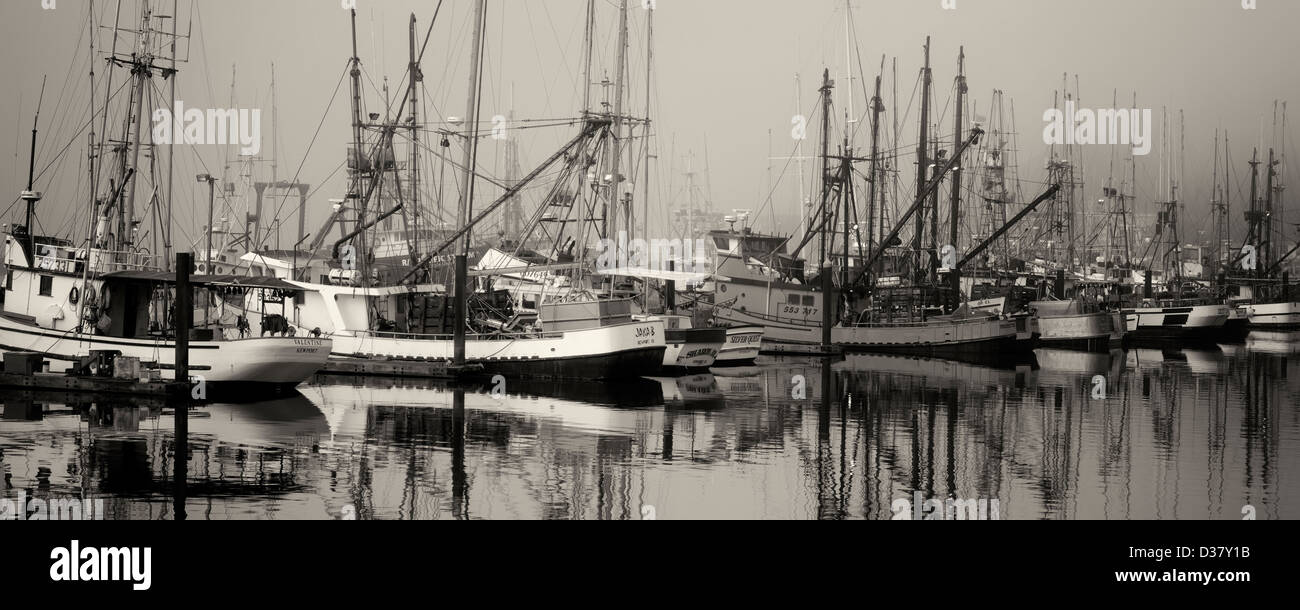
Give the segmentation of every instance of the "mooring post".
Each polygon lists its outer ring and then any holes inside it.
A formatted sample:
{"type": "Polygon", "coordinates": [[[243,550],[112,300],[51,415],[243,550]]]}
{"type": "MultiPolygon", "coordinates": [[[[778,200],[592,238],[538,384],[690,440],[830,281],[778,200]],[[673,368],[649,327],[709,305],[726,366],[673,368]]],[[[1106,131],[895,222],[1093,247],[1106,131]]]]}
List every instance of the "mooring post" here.
{"type": "Polygon", "coordinates": [[[193,253],[177,253],[176,258],[176,288],[177,296],[175,306],[175,382],[185,388],[174,405],[174,508],[176,520],[186,520],[185,504],[188,467],[188,415],[189,401],[192,395],[189,386],[189,339],[192,326],[193,302],[190,278],[194,263],[193,253]]]}
{"type": "Polygon", "coordinates": [[[454,346],[453,362],[458,368],[466,363],[466,317],[467,286],[468,282],[467,273],[467,255],[456,255],[455,262],[455,290],[454,313],[455,326],[453,332],[454,346]]]}
{"type": "Polygon", "coordinates": [[[829,354],[832,346],[832,327],[834,323],[832,312],[835,301],[833,282],[833,266],[824,263],[821,271],[822,307],[822,349],[823,353],[829,354]]]}
{"type": "MultiPolygon", "coordinates": [[[[667,280],[665,283],[665,292],[664,297],[665,313],[669,315],[675,315],[677,307],[676,302],[676,282],[673,280],[667,280]]],[[[676,271],[675,266],[675,261],[668,261],[668,270],[672,272],[676,271]]]]}

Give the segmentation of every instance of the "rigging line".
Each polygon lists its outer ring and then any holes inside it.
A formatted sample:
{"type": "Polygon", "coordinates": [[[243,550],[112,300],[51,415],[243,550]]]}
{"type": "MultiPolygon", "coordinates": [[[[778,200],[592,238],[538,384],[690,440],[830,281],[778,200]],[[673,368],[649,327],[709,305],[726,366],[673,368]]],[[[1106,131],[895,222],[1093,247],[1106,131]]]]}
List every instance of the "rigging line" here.
{"type": "MultiPolygon", "coordinates": [[[[36,175],[34,181],[38,181],[42,179],[49,170],[53,167],[72,145],[77,142],[88,127],[90,127],[94,117],[92,117],[70,138],[67,144],[56,153],[54,159],[51,159],[36,175]]],[[[5,208],[4,212],[0,212],[0,216],[8,215],[10,211],[22,198],[18,196],[9,206],[5,208]]],[[[119,87],[118,92],[123,88],[129,84],[129,82],[125,82],[119,87]]]]}

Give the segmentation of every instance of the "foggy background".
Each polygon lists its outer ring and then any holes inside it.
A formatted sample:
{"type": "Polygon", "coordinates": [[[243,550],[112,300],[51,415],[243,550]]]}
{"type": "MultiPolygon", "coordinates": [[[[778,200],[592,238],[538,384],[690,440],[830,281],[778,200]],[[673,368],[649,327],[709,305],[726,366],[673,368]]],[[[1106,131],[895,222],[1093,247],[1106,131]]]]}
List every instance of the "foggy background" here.
{"type": "MultiPolygon", "coordinates": [[[[944,10],[941,0],[854,1],[852,66],[846,68],[845,1],[657,0],[651,117],[654,121],[651,236],[666,236],[670,208],[684,204],[687,165],[715,210],[755,209],[757,229],[787,233],[798,231],[798,175],[786,160],[769,160],[794,153],[790,119],[800,110],[811,119],[823,68],[837,80],[837,113],[848,105],[843,90],[852,84],[854,114],[866,115],[868,89],[884,55],[897,60],[897,83],[885,65],[886,124],[893,122],[892,88],[898,88],[902,184],[911,184],[919,108],[916,90],[925,36],[933,36],[934,97],[940,136],[950,140],[958,46],[965,46],[970,104],[984,117],[994,88],[1015,108],[1020,177],[1028,200],[1046,175],[1042,116],[1068,73],[1071,89],[1077,74],[1083,108],[1110,107],[1114,90],[1125,108],[1136,91],[1140,108],[1186,113],[1184,241],[1207,230],[1215,129],[1228,130],[1232,136],[1234,234],[1243,235],[1251,147],[1272,147],[1274,100],[1300,100],[1294,63],[1300,55],[1300,2],[1259,0],[1256,10],[1243,10],[1240,0],[955,0],[956,10],[944,10]]],[[[315,234],[347,187],[342,165],[352,133],[346,73],[351,47],[348,12],[335,0],[179,0],[181,70],[176,95],[189,108],[262,108],[263,158],[276,157],[278,178],[313,184],[306,232],[315,234]],[[271,64],[275,65],[278,118],[272,143],[271,64]]],[[[25,187],[31,126],[43,77],[48,78],[40,120],[36,188],[47,194],[39,209],[40,231],[83,242],[90,196],[86,174],[89,0],[59,0],[51,11],[38,0],[3,0],[0,4],[0,82],[0,150],[10,161],[0,176],[4,222],[22,222],[17,195],[25,187]]],[[[512,113],[521,121],[577,117],[582,106],[584,0],[490,0],[482,120],[512,113]]],[[[385,76],[395,100],[404,95],[409,14],[418,16],[417,39],[422,43],[437,0],[358,0],[358,48],[364,66],[366,111],[381,112],[385,76]]],[[[448,117],[465,117],[472,0],[445,0],[424,59],[424,100],[431,129],[448,117]]],[[[193,180],[198,172],[238,178],[234,146],[176,147],[175,247],[181,251],[198,242],[206,216],[207,188],[193,180]]],[[[641,0],[631,0],[629,115],[645,116],[645,15],[641,0]]],[[[576,134],[575,126],[515,130],[524,174],[576,134]]],[[[592,81],[614,76],[618,4],[599,0],[592,81]]],[[[95,1],[98,96],[101,105],[116,0],[95,1]]],[[[1139,159],[1138,212],[1150,212],[1158,193],[1160,134],[1156,129],[1152,155],[1139,159]]],[[[1110,147],[1087,148],[1082,199],[1096,201],[1109,174],[1110,147]]],[[[480,171],[501,177],[504,146],[487,139],[480,151],[480,171]]],[[[297,223],[293,200],[282,207],[282,247],[292,247],[297,223]]],[[[122,0],[122,26],[129,31],[137,26],[137,0],[122,0]]],[[[811,123],[803,154],[816,154],[818,125],[811,123]]],[[[865,120],[854,145],[864,151],[870,142],[865,120]]],[[[155,0],[155,12],[171,15],[173,0],[155,0]]],[[[593,106],[604,98],[602,87],[591,87],[593,106]]],[[[802,179],[809,190],[814,164],[809,163],[802,179]]],[[[269,165],[258,165],[259,179],[269,180],[269,165]]],[[[1295,176],[1291,153],[1283,176],[1295,176]]]]}

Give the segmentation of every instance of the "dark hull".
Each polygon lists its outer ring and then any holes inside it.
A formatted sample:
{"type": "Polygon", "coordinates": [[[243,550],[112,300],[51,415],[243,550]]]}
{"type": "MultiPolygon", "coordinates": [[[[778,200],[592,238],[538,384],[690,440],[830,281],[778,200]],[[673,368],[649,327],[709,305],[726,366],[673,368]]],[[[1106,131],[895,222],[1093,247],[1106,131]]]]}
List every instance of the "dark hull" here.
{"type": "Polygon", "coordinates": [[[723,369],[732,368],[751,367],[756,365],[757,358],[741,360],[718,361],[713,368],[721,368],[723,369]]]}
{"type": "Polygon", "coordinates": [[[1112,343],[1112,338],[1108,337],[1096,337],[1087,339],[1055,340],[1045,340],[1039,339],[1037,343],[1039,348],[1058,349],[1099,353],[1107,353],[1117,346],[1112,343]]]}
{"type": "Polygon", "coordinates": [[[960,359],[971,356],[997,356],[1019,351],[1018,347],[1023,343],[1014,336],[1007,336],[978,341],[944,344],[881,346],[867,346],[859,347],[851,345],[842,346],[845,352],[854,353],[873,353],[906,355],[945,359],[949,358],[960,359]]]}
{"type": "Polygon", "coordinates": [[[1189,329],[1182,327],[1163,327],[1159,328],[1147,328],[1136,331],[1131,331],[1125,336],[1124,345],[1153,346],[1159,347],[1184,344],[1193,345],[1210,345],[1222,340],[1226,327],[1189,329]]]}
{"type": "Polygon", "coordinates": [[[538,360],[482,360],[472,362],[485,367],[480,375],[488,377],[500,375],[509,379],[562,380],[607,380],[630,379],[655,375],[662,369],[665,347],[660,346],[595,356],[538,360]]]}

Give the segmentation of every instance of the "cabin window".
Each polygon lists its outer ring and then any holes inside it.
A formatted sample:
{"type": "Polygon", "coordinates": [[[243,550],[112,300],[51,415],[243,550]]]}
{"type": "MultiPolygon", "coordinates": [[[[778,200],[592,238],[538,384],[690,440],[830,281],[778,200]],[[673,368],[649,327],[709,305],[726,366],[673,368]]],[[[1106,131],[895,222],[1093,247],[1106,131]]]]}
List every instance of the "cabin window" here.
{"type": "Polygon", "coordinates": [[[9,270],[6,277],[5,289],[9,291],[13,291],[13,271],[9,270]]]}
{"type": "Polygon", "coordinates": [[[810,307],[816,305],[816,298],[813,296],[804,296],[802,302],[803,306],[810,307]]]}
{"type": "Polygon", "coordinates": [[[801,299],[800,295],[794,294],[793,295],[789,295],[788,300],[788,305],[801,305],[801,299]]]}
{"type": "Polygon", "coordinates": [[[727,238],[721,237],[715,237],[714,240],[715,246],[717,249],[725,251],[729,249],[728,246],[728,242],[727,238]]]}
{"type": "Polygon", "coordinates": [[[52,296],[53,284],[53,276],[40,276],[39,295],[42,296],[52,296]]]}

